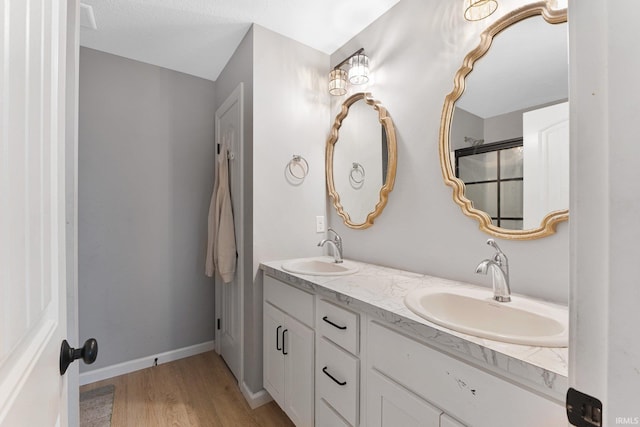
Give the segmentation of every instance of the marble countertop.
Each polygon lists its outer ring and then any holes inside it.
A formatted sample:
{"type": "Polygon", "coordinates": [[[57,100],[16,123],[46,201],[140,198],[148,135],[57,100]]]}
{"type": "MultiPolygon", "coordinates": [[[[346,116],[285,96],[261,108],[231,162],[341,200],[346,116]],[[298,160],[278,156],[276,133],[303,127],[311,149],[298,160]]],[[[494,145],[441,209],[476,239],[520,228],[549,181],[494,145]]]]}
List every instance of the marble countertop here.
{"type": "MultiPolygon", "coordinates": [[[[500,342],[460,333],[430,322],[416,315],[404,305],[404,295],[417,288],[435,286],[454,286],[477,287],[466,283],[348,260],[359,266],[359,271],[354,274],[342,276],[314,276],[291,273],[282,269],[283,262],[292,260],[281,260],[260,263],[260,268],[270,275],[304,289],[312,291],[327,298],[335,300],[390,323],[415,335],[446,352],[476,361],[482,366],[500,374],[506,372],[508,377],[551,396],[559,400],[563,400],[568,386],[568,348],[557,348],[535,347],[500,342]]],[[[329,257],[314,257],[314,259],[332,259],[329,257]]]]}

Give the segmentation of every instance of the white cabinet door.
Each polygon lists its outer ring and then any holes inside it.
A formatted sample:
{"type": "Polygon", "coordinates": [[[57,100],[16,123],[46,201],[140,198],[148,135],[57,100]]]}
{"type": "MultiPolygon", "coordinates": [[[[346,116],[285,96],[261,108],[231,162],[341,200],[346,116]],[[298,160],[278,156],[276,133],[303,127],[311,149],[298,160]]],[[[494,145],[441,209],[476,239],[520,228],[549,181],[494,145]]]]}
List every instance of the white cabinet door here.
{"type": "Polygon", "coordinates": [[[313,426],[314,410],[313,404],[314,394],[314,331],[281,311],[269,303],[264,303],[263,320],[263,380],[265,388],[284,411],[298,427],[313,426]]]}
{"type": "Polygon", "coordinates": [[[268,303],[264,303],[263,326],[263,380],[265,388],[280,407],[284,407],[285,402],[284,365],[284,356],[282,350],[282,332],[284,328],[284,313],[274,307],[268,303]]]}
{"type": "Polygon", "coordinates": [[[291,317],[284,315],[285,319],[284,328],[282,332],[282,341],[285,371],[284,375],[285,403],[283,410],[297,426],[313,426],[314,414],[313,402],[314,398],[314,331],[291,317]]]}
{"type": "Polygon", "coordinates": [[[367,425],[371,427],[439,427],[442,411],[432,406],[420,398],[374,370],[369,370],[368,374],[367,395],[367,425]]]}

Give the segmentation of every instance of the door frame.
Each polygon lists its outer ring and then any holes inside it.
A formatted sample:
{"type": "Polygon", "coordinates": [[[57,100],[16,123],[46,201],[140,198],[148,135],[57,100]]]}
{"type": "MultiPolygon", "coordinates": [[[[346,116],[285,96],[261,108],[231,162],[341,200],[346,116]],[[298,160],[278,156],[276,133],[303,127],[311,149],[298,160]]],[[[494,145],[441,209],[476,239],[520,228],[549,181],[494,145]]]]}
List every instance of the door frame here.
{"type": "MultiPolygon", "coordinates": [[[[78,210],[78,155],[79,78],[80,17],[80,0],[68,0],[67,19],[66,91],[65,95],[66,113],[65,136],[65,202],[66,206],[65,233],[67,284],[67,339],[72,346],[80,346],[78,315],[78,284],[77,280],[78,264],[78,224],[77,220],[78,210]]],[[[68,405],[67,409],[69,426],[74,427],[79,425],[79,363],[74,363],[69,366],[66,374],[68,383],[67,396],[68,405]]]]}
{"type": "Polygon", "coordinates": [[[637,23],[635,17],[640,10],[640,3],[635,0],[608,2],[597,0],[570,0],[569,40],[570,54],[570,188],[570,296],[569,386],[601,401],[603,425],[625,424],[636,425],[640,423],[640,411],[637,397],[640,384],[640,339],[637,329],[639,322],[637,275],[638,254],[637,243],[640,238],[640,224],[637,220],[637,209],[640,204],[640,182],[637,178],[637,103],[640,87],[636,80],[640,64],[640,58],[629,53],[637,51],[636,40],[628,35],[637,33],[637,23]]]}
{"type": "MultiPolygon", "coordinates": [[[[236,269],[236,275],[239,294],[237,311],[239,311],[239,339],[240,347],[238,385],[242,388],[244,381],[244,271],[245,267],[244,234],[244,190],[245,186],[244,167],[244,85],[241,81],[225,101],[216,109],[215,118],[215,144],[220,143],[221,137],[219,123],[220,112],[228,110],[233,103],[238,103],[240,110],[240,128],[234,161],[239,169],[239,182],[241,190],[240,194],[236,194],[234,199],[232,194],[232,202],[236,199],[239,209],[234,210],[234,223],[241,225],[236,230],[236,247],[238,255],[236,269]]],[[[215,334],[215,350],[217,354],[221,354],[221,341],[218,336],[219,332],[217,325],[222,309],[222,286],[225,285],[218,280],[215,273],[215,317],[216,321],[215,334]]],[[[230,187],[233,176],[230,176],[229,183],[230,187]]]]}

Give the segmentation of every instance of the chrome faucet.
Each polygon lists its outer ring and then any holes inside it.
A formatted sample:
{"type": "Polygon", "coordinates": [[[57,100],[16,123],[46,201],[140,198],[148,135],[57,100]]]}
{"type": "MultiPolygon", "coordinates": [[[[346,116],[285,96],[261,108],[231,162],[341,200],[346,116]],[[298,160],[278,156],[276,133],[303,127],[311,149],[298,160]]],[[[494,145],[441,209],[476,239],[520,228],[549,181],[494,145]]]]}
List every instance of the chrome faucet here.
{"type": "Polygon", "coordinates": [[[509,283],[509,269],[507,256],[501,250],[494,239],[488,239],[487,244],[493,247],[496,251],[492,259],[484,259],[476,268],[476,273],[487,274],[488,270],[492,269],[493,289],[494,295],[493,299],[499,302],[510,302],[511,300],[510,294],[511,294],[509,283]]]}
{"type": "Polygon", "coordinates": [[[328,239],[324,239],[319,242],[317,246],[321,247],[328,243],[332,246],[334,259],[335,263],[343,263],[342,254],[343,248],[342,243],[342,239],[336,231],[331,228],[327,229],[334,234],[334,240],[328,239]]]}

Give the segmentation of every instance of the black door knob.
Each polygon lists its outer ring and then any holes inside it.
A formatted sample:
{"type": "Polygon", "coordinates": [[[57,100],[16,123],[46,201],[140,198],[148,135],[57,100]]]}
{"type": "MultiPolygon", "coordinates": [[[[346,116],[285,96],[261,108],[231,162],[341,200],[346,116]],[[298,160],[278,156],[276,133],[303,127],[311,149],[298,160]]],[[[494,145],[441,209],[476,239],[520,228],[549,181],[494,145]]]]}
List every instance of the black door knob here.
{"type": "Polygon", "coordinates": [[[74,360],[82,358],[86,364],[91,364],[96,360],[98,352],[98,345],[96,339],[92,338],[86,340],[82,348],[75,349],[69,346],[68,341],[63,340],[60,353],[60,374],[64,375],[68,367],[74,360]]]}

